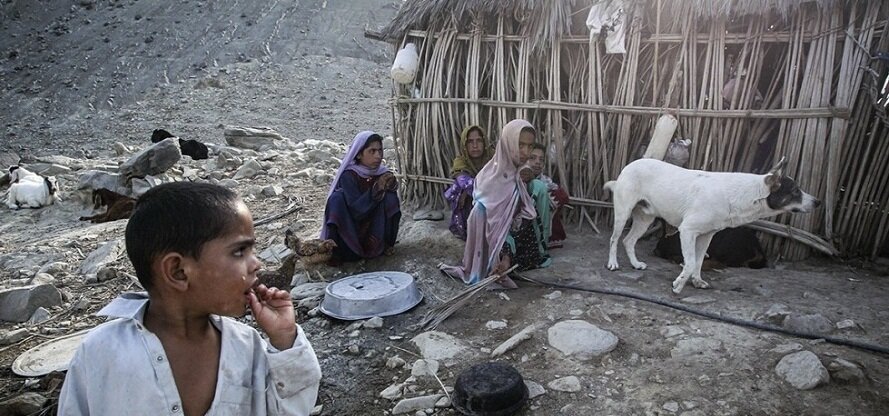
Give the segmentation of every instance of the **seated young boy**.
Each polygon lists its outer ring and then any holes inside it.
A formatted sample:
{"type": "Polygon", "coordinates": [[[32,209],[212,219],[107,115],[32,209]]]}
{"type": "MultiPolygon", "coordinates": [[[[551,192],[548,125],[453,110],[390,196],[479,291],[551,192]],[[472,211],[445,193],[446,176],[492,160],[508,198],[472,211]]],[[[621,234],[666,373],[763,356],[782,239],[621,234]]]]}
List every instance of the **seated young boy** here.
{"type": "Polygon", "coordinates": [[[293,305],[288,292],[255,284],[261,264],[254,252],[255,239],[251,213],[233,191],[215,185],[183,182],[159,185],[140,197],[125,231],[126,250],[146,294],[123,294],[98,313],[115,318],[92,330],[77,351],[71,363],[58,402],[59,415],[183,414],[188,415],[308,415],[316,402],[321,374],[317,358],[303,331],[296,325],[293,305]],[[268,337],[268,344],[255,329],[228,317],[244,316],[247,306],[268,337]]]}

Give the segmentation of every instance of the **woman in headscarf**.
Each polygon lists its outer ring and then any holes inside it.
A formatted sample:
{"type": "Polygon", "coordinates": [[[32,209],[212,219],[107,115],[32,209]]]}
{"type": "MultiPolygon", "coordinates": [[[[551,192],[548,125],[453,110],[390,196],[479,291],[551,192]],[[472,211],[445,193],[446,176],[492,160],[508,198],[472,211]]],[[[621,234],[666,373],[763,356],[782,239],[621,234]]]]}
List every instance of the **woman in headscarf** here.
{"type": "MultiPolygon", "coordinates": [[[[475,201],[467,222],[467,238],[462,264],[456,266],[440,265],[441,270],[450,276],[461,279],[468,284],[474,284],[490,275],[503,273],[515,262],[522,270],[548,266],[550,261],[539,241],[532,241],[528,245],[525,236],[533,235],[534,221],[537,217],[536,203],[529,194],[528,183],[532,178],[533,174],[527,162],[536,134],[530,123],[524,120],[513,120],[504,127],[493,158],[479,172],[475,181],[474,197],[475,201]],[[525,171],[520,174],[520,167],[525,171]]],[[[497,282],[504,288],[516,288],[515,282],[505,276],[497,282]]]]}
{"type": "Polygon", "coordinates": [[[455,182],[445,191],[444,196],[450,204],[452,212],[449,228],[452,233],[460,239],[465,240],[467,219],[472,207],[472,197],[474,186],[474,179],[483,166],[491,159],[492,153],[487,141],[485,134],[481,127],[477,125],[471,125],[463,129],[460,139],[460,153],[454,158],[450,174],[455,182]]]}
{"type": "Polygon", "coordinates": [[[333,252],[333,263],[378,257],[382,254],[393,254],[397,237],[401,215],[399,199],[397,193],[398,184],[394,175],[382,162],[382,137],[371,131],[364,131],[356,135],[335,176],[329,190],[321,233],[321,239],[333,239],[337,245],[333,252]]]}

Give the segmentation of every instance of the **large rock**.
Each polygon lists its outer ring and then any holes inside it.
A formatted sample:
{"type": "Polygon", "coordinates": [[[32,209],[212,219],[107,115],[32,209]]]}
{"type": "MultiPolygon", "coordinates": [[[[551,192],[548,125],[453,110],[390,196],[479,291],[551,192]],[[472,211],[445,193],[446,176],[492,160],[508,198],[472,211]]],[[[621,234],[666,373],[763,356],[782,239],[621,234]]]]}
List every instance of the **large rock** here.
{"type": "Polygon", "coordinates": [[[0,320],[12,322],[24,322],[28,320],[37,309],[41,307],[46,308],[61,305],[62,299],[60,292],[52,285],[44,284],[42,285],[34,285],[0,290],[0,320]]]}
{"type": "Polygon", "coordinates": [[[117,259],[121,254],[123,249],[123,245],[120,240],[112,240],[101,245],[94,251],[88,255],[81,265],[80,272],[84,277],[86,281],[98,281],[97,275],[100,269],[117,259]]]}
{"type": "Polygon", "coordinates": [[[181,158],[181,154],[179,146],[175,138],[167,138],[144,149],[134,155],[120,166],[119,170],[122,175],[127,178],[142,178],[148,175],[157,175],[166,171],[177,163],[181,158]]]}
{"type": "Polygon", "coordinates": [[[817,355],[809,351],[801,351],[787,355],[781,359],[775,369],[776,373],[796,388],[802,390],[808,390],[830,381],[830,376],[828,371],[823,365],[817,355]]]}
{"type": "Polygon", "coordinates": [[[428,331],[418,335],[411,340],[419,349],[423,358],[442,361],[452,359],[463,353],[467,348],[461,341],[450,335],[439,331],[428,331]]]}
{"type": "Polygon", "coordinates": [[[94,190],[103,189],[109,190],[122,195],[130,195],[130,191],[126,184],[126,180],[122,175],[96,170],[88,170],[82,172],[78,177],[78,189],[94,190]]]}
{"type": "Polygon", "coordinates": [[[231,146],[255,150],[274,148],[279,141],[283,140],[282,136],[272,129],[264,127],[243,127],[233,126],[224,130],[224,137],[227,144],[231,146]]]}
{"type": "Polygon", "coordinates": [[[611,351],[617,346],[618,339],[613,333],[601,329],[583,320],[568,320],[557,323],[548,329],[548,344],[565,354],[581,360],[588,360],[611,351]]]}

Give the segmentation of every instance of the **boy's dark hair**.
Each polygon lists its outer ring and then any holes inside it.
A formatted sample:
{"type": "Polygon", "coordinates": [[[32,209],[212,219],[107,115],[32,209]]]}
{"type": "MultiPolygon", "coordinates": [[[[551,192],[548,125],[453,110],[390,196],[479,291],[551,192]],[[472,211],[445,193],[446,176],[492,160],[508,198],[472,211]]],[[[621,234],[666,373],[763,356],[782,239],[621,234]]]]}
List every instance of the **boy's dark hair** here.
{"type": "Polygon", "coordinates": [[[541,143],[537,142],[536,142],[534,143],[533,143],[531,151],[532,150],[540,150],[544,152],[544,156],[546,153],[546,146],[541,143]]]}
{"type": "Polygon", "coordinates": [[[204,244],[223,235],[236,221],[236,213],[235,202],[239,200],[237,194],[221,186],[203,183],[183,182],[174,182],[160,185],[149,190],[138,199],[125,231],[126,250],[140,283],[149,292],[153,286],[152,263],[156,257],[171,252],[175,252],[198,259],[204,244]]]}

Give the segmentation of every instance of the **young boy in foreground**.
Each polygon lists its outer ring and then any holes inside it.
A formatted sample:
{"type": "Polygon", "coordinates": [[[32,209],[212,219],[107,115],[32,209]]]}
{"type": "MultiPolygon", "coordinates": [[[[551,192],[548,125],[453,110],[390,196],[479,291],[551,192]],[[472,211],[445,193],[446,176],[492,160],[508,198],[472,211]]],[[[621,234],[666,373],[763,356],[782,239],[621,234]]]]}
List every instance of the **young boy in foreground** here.
{"type": "Polygon", "coordinates": [[[157,186],[140,197],[126,229],[126,250],[146,294],[124,294],[102,309],[98,314],[117,318],[92,330],[74,356],[61,392],[58,409],[60,415],[186,414],[191,415],[308,415],[315,404],[321,375],[317,358],[303,331],[296,325],[293,305],[288,292],[257,284],[256,272],[262,267],[254,252],[254,229],[250,211],[232,191],[215,185],[181,182],[157,186]],[[268,335],[268,346],[255,329],[229,318],[242,316],[249,306],[256,322],[268,335]]]}

